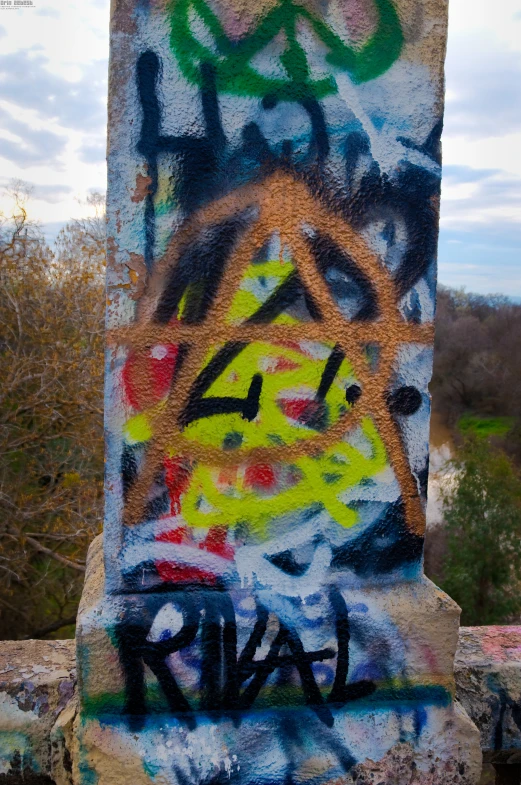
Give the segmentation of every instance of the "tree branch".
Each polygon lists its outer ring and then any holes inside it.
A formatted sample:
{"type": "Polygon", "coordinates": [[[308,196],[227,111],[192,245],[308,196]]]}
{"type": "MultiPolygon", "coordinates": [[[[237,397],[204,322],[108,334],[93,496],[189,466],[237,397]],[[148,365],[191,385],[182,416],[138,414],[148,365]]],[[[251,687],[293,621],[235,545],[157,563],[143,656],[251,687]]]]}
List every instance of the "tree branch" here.
{"type": "Polygon", "coordinates": [[[44,553],[67,566],[83,573],[85,573],[86,569],[85,567],[51,550],[30,536],[26,536],[24,539],[37,551],[44,553]]]}

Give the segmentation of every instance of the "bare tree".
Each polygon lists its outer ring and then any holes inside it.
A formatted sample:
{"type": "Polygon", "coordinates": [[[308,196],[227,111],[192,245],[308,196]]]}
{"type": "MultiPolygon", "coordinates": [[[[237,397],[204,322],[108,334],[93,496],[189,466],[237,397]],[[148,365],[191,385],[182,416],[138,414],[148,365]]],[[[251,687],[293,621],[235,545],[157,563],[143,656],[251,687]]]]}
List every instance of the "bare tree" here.
{"type": "Polygon", "coordinates": [[[103,329],[104,218],[100,211],[92,218],[72,223],[62,230],[54,250],[49,247],[37,227],[29,221],[26,207],[27,195],[18,183],[11,190],[14,206],[12,214],[0,219],[0,637],[19,637],[54,632],[73,618],[83,578],[86,547],[101,525],[103,457],[102,438],[102,365],[103,329]]]}

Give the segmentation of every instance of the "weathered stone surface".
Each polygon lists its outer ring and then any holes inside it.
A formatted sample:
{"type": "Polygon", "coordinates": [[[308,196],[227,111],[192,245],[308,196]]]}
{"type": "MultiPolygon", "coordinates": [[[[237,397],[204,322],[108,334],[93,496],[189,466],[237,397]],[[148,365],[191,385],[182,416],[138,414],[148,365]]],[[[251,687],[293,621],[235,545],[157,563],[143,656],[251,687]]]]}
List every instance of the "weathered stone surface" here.
{"type": "Polygon", "coordinates": [[[474,784],[479,767],[478,732],[455,703],[453,667],[460,609],[423,576],[422,553],[425,516],[436,261],[447,2],[440,0],[115,0],[112,6],[108,160],[108,222],[105,577],[99,555],[93,555],[78,621],[79,718],[73,771],[80,784],[120,782],[196,785],[231,780],[238,785],[326,784],[334,780],[474,784]]]}
{"type": "Polygon", "coordinates": [[[521,626],[485,626],[461,628],[455,663],[455,672],[457,687],[457,697],[480,731],[482,750],[492,753],[502,752],[500,759],[521,762],[521,626]]]}
{"type": "Polygon", "coordinates": [[[73,762],[77,755],[78,744],[75,730],[78,708],[76,693],[71,699],[68,704],[59,715],[51,731],[50,739],[51,753],[51,775],[55,785],[74,785],[73,762]]]}
{"type": "MultiPolygon", "coordinates": [[[[372,637],[374,654],[394,663],[395,675],[388,687],[350,701],[346,706],[331,706],[332,725],[310,708],[281,703],[247,712],[198,712],[189,718],[170,713],[160,701],[157,680],[148,668],[145,675],[147,716],[125,716],[125,681],[114,630],[127,611],[128,597],[106,597],[94,589],[103,585],[101,559],[89,559],[85,596],[93,604],[83,603],[77,631],[81,715],[77,725],[78,747],[74,757],[75,782],[89,776],[106,785],[119,783],[122,777],[136,785],[151,785],[157,778],[162,784],[203,783],[221,778],[250,781],[267,776],[277,783],[290,766],[296,782],[341,779],[342,783],[384,783],[388,785],[407,785],[415,783],[472,785],[480,780],[481,760],[478,731],[453,699],[454,685],[452,674],[453,654],[457,644],[459,608],[427,579],[394,586],[366,588],[363,595],[351,592],[349,602],[366,604],[380,624],[364,627],[366,636],[372,637]],[[438,673],[437,690],[429,689],[434,662],[438,673]],[[280,743],[289,733],[292,742],[280,743]]],[[[173,656],[168,666],[175,673],[181,662],[173,656]]],[[[140,604],[137,618],[148,618],[140,604]]]]}
{"type": "MultiPolygon", "coordinates": [[[[75,694],[66,702],[71,693],[75,675],[75,655],[72,641],[25,641],[0,643],[1,685],[0,721],[1,781],[16,783],[25,767],[25,783],[41,783],[50,777],[58,785],[72,785],[82,780],[79,774],[79,746],[74,731],[77,704],[75,694]]],[[[455,670],[457,697],[481,732],[481,745],[488,759],[521,765],[521,734],[519,724],[521,704],[521,627],[488,627],[460,628],[455,670]]],[[[442,776],[439,772],[439,751],[434,737],[423,743],[423,763],[418,765],[418,748],[411,744],[398,743],[377,762],[356,763],[349,774],[342,777],[342,784],[408,785],[472,781],[479,766],[480,755],[467,720],[456,707],[456,722],[446,730],[452,735],[459,733],[459,764],[454,759],[443,762],[442,776]],[[469,738],[474,740],[472,748],[465,751],[469,738]],[[469,768],[463,759],[472,761],[469,768]]],[[[129,766],[131,783],[150,782],[143,773],[140,759],[135,752],[135,736],[122,725],[111,727],[94,722],[84,733],[84,743],[95,742],[86,758],[101,775],[100,783],[117,782],[118,765],[114,762],[121,756],[122,766],[129,766]],[[104,741],[105,752],[96,746],[100,740],[104,741]]],[[[178,751],[180,734],[165,725],[155,739],[160,749],[176,751],[180,771],[193,759],[194,747],[186,746],[186,756],[178,751]]],[[[85,593],[94,607],[103,576],[100,572],[100,541],[91,549],[89,562],[91,579],[85,593]]]]}
{"type": "Polygon", "coordinates": [[[412,719],[405,710],[400,718],[396,711],[360,711],[353,716],[335,714],[336,733],[327,734],[310,712],[298,711],[278,718],[272,713],[252,712],[240,729],[233,727],[233,722],[218,720],[192,731],[170,719],[147,723],[139,734],[115,718],[84,721],[81,730],[81,746],[78,771],[96,778],[104,785],[115,785],[127,780],[138,785],[152,785],[155,781],[166,783],[224,781],[226,777],[240,782],[241,771],[246,765],[251,779],[272,781],[278,776],[281,754],[280,741],[291,731],[294,741],[292,750],[285,744],[285,767],[291,765],[295,782],[310,782],[317,778],[346,785],[453,785],[477,785],[481,770],[481,755],[474,727],[457,705],[449,711],[434,710],[429,717],[428,727],[419,740],[415,736],[412,719]],[[364,749],[361,764],[349,758],[349,748],[357,755],[364,749]],[[343,760],[345,771],[339,773],[337,757],[343,760]],[[399,740],[398,735],[415,740],[407,743],[399,740]],[[395,743],[387,750],[389,736],[395,738],[395,743]]]}
{"type": "Polygon", "coordinates": [[[84,723],[81,734],[82,747],[79,760],[84,777],[88,773],[105,785],[128,782],[138,785],[150,785],[158,781],[162,783],[225,781],[225,777],[239,782],[243,767],[247,766],[252,779],[272,781],[279,776],[277,768],[281,756],[280,741],[291,731],[294,738],[292,754],[286,748],[286,765],[292,765],[294,782],[308,782],[318,778],[347,785],[364,784],[395,785],[477,785],[481,769],[481,756],[472,725],[456,708],[453,713],[444,712],[431,719],[430,738],[410,743],[398,741],[386,751],[385,736],[401,732],[405,738],[415,735],[406,717],[400,729],[398,717],[390,712],[367,712],[339,723],[335,714],[337,734],[327,735],[309,712],[293,712],[279,720],[268,713],[251,712],[243,728],[235,729],[232,722],[215,721],[204,730],[190,731],[169,719],[147,724],[140,733],[130,730],[125,723],[90,720],[84,723]],[[349,760],[347,746],[359,754],[362,738],[366,739],[362,764],[349,760]],[[338,773],[337,755],[343,758],[346,771],[338,773]],[[307,746],[313,737],[319,746],[307,746]],[[376,762],[371,761],[371,755],[379,756],[376,762]],[[236,746],[229,744],[234,736],[236,746]]]}
{"type": "Polygon", "coordinates": [[[51,755],[51,730],[63,712],[68,710],[74,693],[76,677],[74,641],[50,641],[30,640],[19,642],[4,641],[0,645],[0,776],[11,782],[43,782],[52,774],[51,755]]]}

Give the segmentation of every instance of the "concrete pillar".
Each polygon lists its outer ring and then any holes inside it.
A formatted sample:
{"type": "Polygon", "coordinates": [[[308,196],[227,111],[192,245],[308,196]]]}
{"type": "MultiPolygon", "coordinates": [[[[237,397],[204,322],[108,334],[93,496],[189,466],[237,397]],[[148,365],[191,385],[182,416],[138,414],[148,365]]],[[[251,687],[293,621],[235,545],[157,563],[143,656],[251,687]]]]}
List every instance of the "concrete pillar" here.
{"type": "Polygon", "coordinates": [[[91,569],[79,619],[78,650],[81,715],[76,778],[81,782],[186,785],[227,782],[252,783],[476,783],[480,765],[478,732],[454,701],[453,658],[457,642],[459,608],[424,577],[422,568],[433,329],[447,3],[435,0],[113,0],[110,68],[106,437],[107,472],[104,564],[91,569]]]}

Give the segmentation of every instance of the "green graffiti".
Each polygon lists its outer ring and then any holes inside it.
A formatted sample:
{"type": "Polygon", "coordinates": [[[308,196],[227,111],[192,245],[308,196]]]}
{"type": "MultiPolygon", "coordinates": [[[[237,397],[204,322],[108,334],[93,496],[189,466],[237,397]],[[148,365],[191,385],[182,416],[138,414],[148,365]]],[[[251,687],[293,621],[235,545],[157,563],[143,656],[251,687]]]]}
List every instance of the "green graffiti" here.
{"type": "Polygon", "coordinates": [[[261,21],[255,30],[236,42],[229,39],[218,17],[203,0],[171,0],[171,45],[183,74],[191,83],[202,86],[201,63],[211,64],[215,67],[218,91],[243,96],[255,97],[276,96],[278,100],[301,101],[310,97],[321,99],[336,92],[337,88],[333,73],[318,75],[313,73],[305,50],[299,41],[296,24],[302,19],[311,28],[319,43],[326,50],[325,61],[331,68],[348,72],[354,82],[359,83],[373,79],[385,72],[399,56],[403,45],[403,35],[399,19],[391,0],[375,0],[378,22],[374,34],[359,48],[347,45],[327,24],[303,6],[291,0],[281,0],[261,21]],[[263,75],[252,66],[253,59],[280,34],[284,34],[285,48],[279,59],[287,78],[263,75]],[[193,24],[199,25],[204,32],[194,33],[193,24]]]}
{"type": "MultiPolygon", "coordinates": [[[[411,710],[428,706],[446,707],[450,705],[453,699],[452,691],[443,682],[442,677],[430,679],[397,678],[378,681],[378,688],[369,696],[345,703],[344,711],[358,713],[362,708],[374,710],[395,710],[397,702],[411,710]]],[[[93,692],[82,695],[82,715],[87,719],[104,720],[109,726],[121,720],[125,705],[125,694],[123,690],[111,692],[93,692]]],[[[255,703],[257,709],[306,705],[300,685],[264,685],[255,703]]],[[[146,683],[146,700],[149,713],[148,722],[149,729],[164,724],[164,714],[169,711],[169,706],[161,689],[157,683],[151,681],[146,683]]],[[[183,686],[183,691],[189,700],[195,702],[201,693],[196,689],[183,686]]],[[[329,685],[317,684],[325,699],[329,690],[329,685]]]]}

